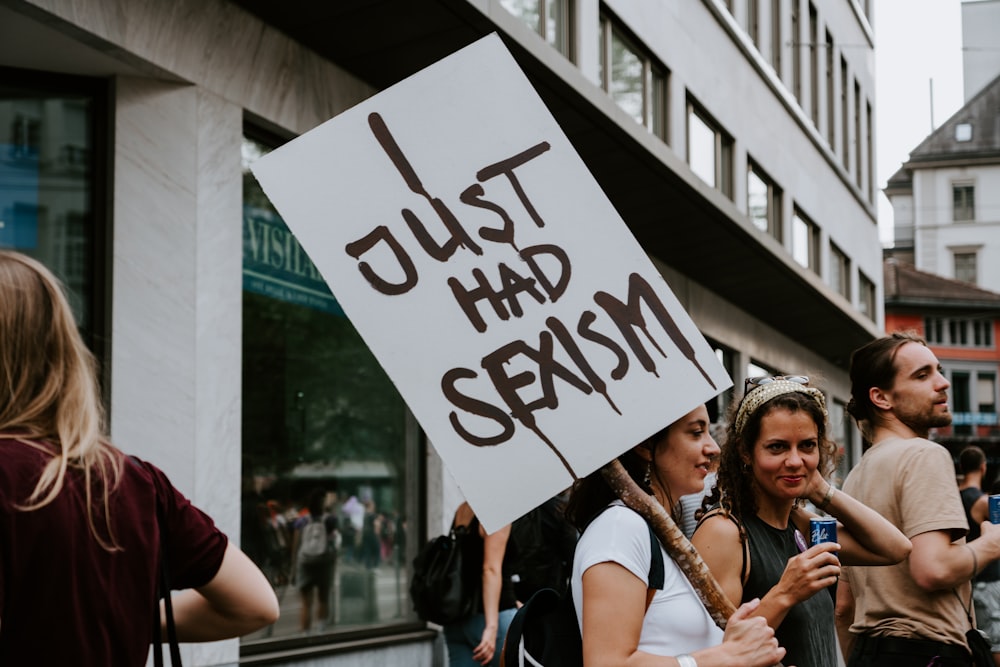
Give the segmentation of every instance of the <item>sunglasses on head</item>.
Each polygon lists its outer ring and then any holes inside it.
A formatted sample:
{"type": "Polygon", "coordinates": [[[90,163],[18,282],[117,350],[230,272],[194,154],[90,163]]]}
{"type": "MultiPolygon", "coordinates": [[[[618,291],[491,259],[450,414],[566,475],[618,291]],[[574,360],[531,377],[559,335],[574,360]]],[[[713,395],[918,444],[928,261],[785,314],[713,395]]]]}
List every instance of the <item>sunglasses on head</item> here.
{"type": "Polygon", "coordinates": [[[744,386],[744,395],[749,392],[752,388],[768,384],[777,381],[786,381],[804,385],[809,384],[809,377],[800,375],[779,375],[775,376],[763,376],[746,378],[744,386]]]}

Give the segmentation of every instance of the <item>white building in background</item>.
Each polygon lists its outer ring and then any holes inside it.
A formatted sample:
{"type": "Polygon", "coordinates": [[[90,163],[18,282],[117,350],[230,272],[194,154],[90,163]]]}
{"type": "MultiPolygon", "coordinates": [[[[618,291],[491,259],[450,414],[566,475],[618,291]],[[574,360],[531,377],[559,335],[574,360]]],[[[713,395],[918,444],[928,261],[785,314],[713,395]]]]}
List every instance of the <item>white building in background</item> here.
{"type": "MultiPolygon", "coordinates": [[[[795,371],[823,378],[837,437],[852,464],[860,446],[845,418],[848,355],[883,329],[882,258],[875,217],[873,33],[869,3],[856,0],[362,0],[351,1],[181,0],[177,2],[8,0],[0,6],[0,243],[37,256],[68,281],[87,338],[101,359],[114,441],[156,462],[266,569],[282,597],[282,618],[274,628],[237,641],[185,648],[188,665],[381,665],[407,667],[443,664],[438,633],[414,617],[406,594],[408,567],[419,543],[449,522],[458,494],[414,419],[245,168],[250,160],[483,36],[498,31],[600,184],[729,370],[740,395],[747,374],[795,371]],[[326,627],[300,628],[298,594],[289,581],[286,528],[317,487],[339,520],[342,546],[331,597],[332,617],[326,627]]],[[[719,417],[733,393],[727,391],[714,407],[719,417]]]]}
{"type": "Polygon", "coordinates": [[[889,254],[926,272],[971,283],[991,291],[1000,291],[1000,264],[996,260],[1000,252],[1000,89],[1000,0],[966,0],[962,5],[963,31],[963,62],[966,103],[913,149],[908,159],[888,181],[885,192],[894,209],[894,246],[889,254]]]}

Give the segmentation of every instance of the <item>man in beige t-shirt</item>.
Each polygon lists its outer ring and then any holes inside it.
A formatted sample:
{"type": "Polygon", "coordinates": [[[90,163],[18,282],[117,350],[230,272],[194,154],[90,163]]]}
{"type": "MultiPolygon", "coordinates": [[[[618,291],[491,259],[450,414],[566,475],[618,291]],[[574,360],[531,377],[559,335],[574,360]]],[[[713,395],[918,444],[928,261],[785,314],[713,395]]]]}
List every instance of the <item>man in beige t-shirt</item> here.
{"type": "Polygon", "coordinates": [[[872,446],[846,479],[843,490],[884,515],[913,542],[912,554],[899,565],[878,568],[850,567],[838,594],[838,628],[848,667],[925,667],[929,664],[967,667],[972,663],[965,635],[970,626],[967,610],[971,595],[970,578],[989,562],[1000,558],[1000,526],[984,525],[981,538],[967,544],[965,540],[968,525],[955,480],[951,456],[942,446],[927,440],[931,428],[950,425],[951,417],[947,402],[948,381],[942,374],[938,359],[919,336],[898,333],[874,341],[855,351],[851,363],[852,397],[848,408],[872,446]]]}

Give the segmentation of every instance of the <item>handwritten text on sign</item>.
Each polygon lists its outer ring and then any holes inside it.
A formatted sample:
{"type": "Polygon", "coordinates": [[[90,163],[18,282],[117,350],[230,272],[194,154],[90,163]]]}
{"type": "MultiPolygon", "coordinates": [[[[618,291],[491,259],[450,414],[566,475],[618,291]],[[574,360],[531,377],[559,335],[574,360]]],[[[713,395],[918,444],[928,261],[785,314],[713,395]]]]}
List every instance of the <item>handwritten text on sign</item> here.
{"type": "Polygon", "coordinates": [[[491,35],[350,110],[253,164],[255,175],[409,405],[488,530],[498,528],[728,386],[729,380],[713,353],[615,211],[498,38],[491,35]]]}

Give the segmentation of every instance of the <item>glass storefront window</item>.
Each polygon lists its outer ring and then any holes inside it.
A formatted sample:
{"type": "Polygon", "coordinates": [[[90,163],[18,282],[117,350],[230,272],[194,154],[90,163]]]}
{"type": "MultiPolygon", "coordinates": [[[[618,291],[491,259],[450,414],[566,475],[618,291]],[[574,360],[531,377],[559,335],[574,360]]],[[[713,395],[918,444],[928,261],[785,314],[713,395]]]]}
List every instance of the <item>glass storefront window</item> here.
{"type": "Polygon", "coordinates": [[[245,645],[260,641],[359,630],[415,620],[408,597],[408,571],[419,535],[419,503],[415,493],[418,464],[416,428],[408,417],[403,400],[339,306],[317,270],[268,201],[247,166],[271,147],[248,137],[243,142],[244,213],[243,222],[243,386],[242,431],[243,454],[242,547],[270,578],[281,601],[281,618],[274,626],[243,639],[245,645]],[[320,509],[336,550],[327,565],[302,570],[296,567],[297,536],[308,519],[310,501],[320,509]]]}
{"type": "Polygon", "coordinates": [[[0,248],[13,249],[40,260],[64,282],[77,323],[91,345],[99,335],[95,330],[95,299],[98,291],[94,257],[98,234],[94,205],[96,168],[94,137],[98,114],[95,110],[101,103],[99,84],[83,78],[51,76],[45,74],[0,68],[0,140],[0,248]]]}

